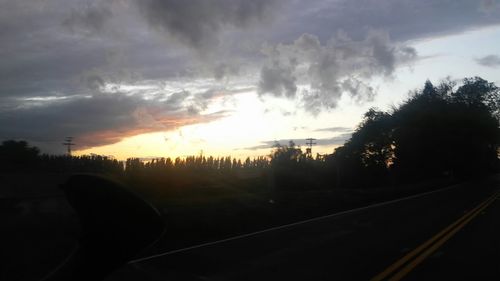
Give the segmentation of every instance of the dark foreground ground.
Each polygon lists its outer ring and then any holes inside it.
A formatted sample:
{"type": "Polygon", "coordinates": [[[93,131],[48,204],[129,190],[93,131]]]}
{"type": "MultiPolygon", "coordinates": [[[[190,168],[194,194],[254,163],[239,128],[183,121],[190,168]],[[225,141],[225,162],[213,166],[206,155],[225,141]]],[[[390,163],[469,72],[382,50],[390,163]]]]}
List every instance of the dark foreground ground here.
{"type": "Polygon", "coordinates": [[[79,225],[75,214],[58,185],[62,183],[67,179],[68,175],[56,175],[0,174],[0,281],[21,281],[38,280],[49,272],[51,268],[55,268],[71,251],[75,246],[79,232],[79,225]]]}
{"type": "MultiPolygon", "coordinates": [[[[331,216],[201,247],[185,250],[132,264],[119,270],[108,280],[369,280],[404,256],[488,198],[499,186],[499,180],[484,180],[458,186],[442,191],[410,199],[331,216]]],[[[222,187],[187,189],[183,194],[175,190],[151,199],[163,213],[167,226],[167,232],[157,245],[144,254],[157,254],[286,224],[424,192],[449,184],[445,182],[434,182],[410,186],[368,190],[339,190],[292,193],[270,205],[267,193],[255,188],[253,179],[246,187],[231,188],[229,183],[222,187]]],[[[19,281],[39,280],[60,263],[76,245],[80,230],[78,220],[58,186],[67,179],[69,175],[0,175],[0,218],[3,223],[0,234],[0,280],[19,281]]],[[[491,202],[463,227],[451,227],[458,232],[436,249],[407,275],[408,280],[499,280],[500,242],[499,208],[497,200],[491,202]]],[[[439,242],[439,238],[409,259],[407,263],[421,259],[426,250],[439,242]]],[[[395,274],[405,268],[406,263],[390,273],[395,274]]]]}
{"type": "Polygon", "coordinates": [[[500,203],[497,192],[500,188],[499,177],[453,186],[437,192],[357,210],[238,238],[173,252],[152,258],[134,262],[114,273],[107,280],[308,280],[370,280],[378,275],[378,280],[500,280],[500,203]]]}

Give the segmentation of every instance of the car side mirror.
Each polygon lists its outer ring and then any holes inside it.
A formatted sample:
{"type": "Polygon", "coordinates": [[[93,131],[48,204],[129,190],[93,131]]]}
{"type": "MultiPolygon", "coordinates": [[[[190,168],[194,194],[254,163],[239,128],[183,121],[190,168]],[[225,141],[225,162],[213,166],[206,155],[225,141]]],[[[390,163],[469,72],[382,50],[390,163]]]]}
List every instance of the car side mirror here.
{"type": "Polygon", "coordinates": [[[80,222],[82,231],[78,247],[62,265],[47,277],[44,281],[67,280],[101,280],[116,269],[137,256],[140,252],[154,243],[161,237],[165,230],[164,223],[158,211],[150,204],[120,184],[100,176],[92,175],[74,175],[61,187],[64,191],[69,202],[76,212],[80,222]]]}

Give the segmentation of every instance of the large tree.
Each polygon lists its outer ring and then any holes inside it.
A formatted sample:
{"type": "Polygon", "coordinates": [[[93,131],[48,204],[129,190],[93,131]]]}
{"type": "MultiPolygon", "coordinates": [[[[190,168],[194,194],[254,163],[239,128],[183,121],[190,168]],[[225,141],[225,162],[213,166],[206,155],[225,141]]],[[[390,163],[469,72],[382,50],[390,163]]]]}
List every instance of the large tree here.
{"type": "Polygon", "coordinates": [[[447,175],[471,176],[490,172],[498,167],[499,124],[500,92],[497,86],[481,78],[465,78],[459,85],[447,79],[436,87],[428,80],[422,89],[414,91],[410,98],[401,105],[393,109],[391,113],[383,112],[372,109],[367,112],[363,121],[347,143],[335,151],[332,158],[344,171],[342,175],[358,185],[369,183],[375,184],[385,181],[385,174],[390,173],[403,181],[410,181],[447,175]]]}
{"type": "Polygon", "coordinates": [[[428,80],[423,90],[416,93],[393,113],[394,125],[393,140],[395,144],[394,157],[394,169],[399,175],[406,178],[413,179],[450,174],[468,176],[491,171],[496,164],[497,156],[499,121],[498,109],[499,91],[495,85],[480,78],[465,78],[458,88],[453,82],[445,81],[435,88],[428,80]]]}

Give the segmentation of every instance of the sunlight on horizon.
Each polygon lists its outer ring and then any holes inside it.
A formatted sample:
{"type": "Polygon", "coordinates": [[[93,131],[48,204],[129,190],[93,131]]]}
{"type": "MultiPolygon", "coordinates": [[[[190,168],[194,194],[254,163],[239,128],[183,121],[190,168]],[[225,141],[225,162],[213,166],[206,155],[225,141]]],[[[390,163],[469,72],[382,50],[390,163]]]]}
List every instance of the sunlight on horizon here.
{"type": "MultiPolygon", "coordinates": [[[[255,149],[264,146],[266,142],[279,141],[283,144],[287,144],[287,140],[304,140],[296,144],[304,148],[306,138],[330,138],[339,135],[331,132],[320,132],[315,129],[334,127],[348,127],[354,129],[361,120],[364,113],[369,107],[376,107],[383,110],[389,110],[391,106],[396,106],[406,99],[409,91],[421,87],[426,79],[432,78],[435,83],[449,75],[453,78],[463,78],[463,72],[472,73],[498,83],[499,70],[473,64],[473,58],[465,55],[472,53],[477,57],[493,52],[495,43],[499,43],[500,28],[492,27],[443,37],[418,40],[412,43],[423,58],[411,67],[400,66],[397,70],[397,76],[386,78],[374,79],[373,84],[379,91],[374,101],[359,104],[343,94],[337,107],[331,110],[322,111],[316,116],[306,112],[298,106],[298,101],[268,96],[262,97],[258,95],[255,88],[238,92],[229,96],[216,97],[201,114],[228,111],[228,116],[210,122],[184,126],[163,132],[150,133],[127,137],[117,143],[74,151],[78,155],[90,154],[111,155],[121,160],[131,157],[147,158],[152,157],[182,157],[194,155],[232,156],[236,158],[243,158],[270,155],[271,147],[255,149]],[[474,42],[486,40],[488,47],[479,49],[474,42]],[[452,48],[457,45],[461,48],[452,48]]],[[[313,153],[332,153],[337,145],[319,145],[313,148],[313,153]]]]}
{"type": "MultiPolygon", "coordinates": [[[[292,102],[285,103],[277,99],[273,102],[281,109],[276,112],[269,107],[272,102],[263,103],[255,92],[249,92],[235,96],[231,101],[221,100],[216,103],[206,110],[206,112],[214,112],[220,110],[230,102],[232,109],[232,115],[207,123],[183,126],[171,131],[150,133],[128,137],[117,143],[75,151],[75,155],[83,155],[94,154],[112,156],[120,160],[132,157],[146,158],[167,157],[183,157],[195,155],[230,156],[241,159],[248,157],[266,156],[270,154],[272,147],[264,148],[253,148],[260,145],[265,141],[275,141],[287,139],[293,133],[299,136],[290,139],[306,138],[311,136],[310,130],[301,127],[300,119],[305,119],[298,116],[284,116],[282,111],[294,107],[292,102]]],[[[313,153],[331,153],[337,145],[318,146],[313,149],[313,153]]],[[[321,125],[326,126],[331,122],[316,122],[321,125]]],[[[315,133],[313,137],[325,135],[324,133],[315,133]]],[[[316,117],[307,116],[305,120],[314,119],[316,117]]],[[[298,146],[304,147],[304,143],[297,143],[298,146]]],[[[289,144],[282,141],[281,144],[289,144]]]]}

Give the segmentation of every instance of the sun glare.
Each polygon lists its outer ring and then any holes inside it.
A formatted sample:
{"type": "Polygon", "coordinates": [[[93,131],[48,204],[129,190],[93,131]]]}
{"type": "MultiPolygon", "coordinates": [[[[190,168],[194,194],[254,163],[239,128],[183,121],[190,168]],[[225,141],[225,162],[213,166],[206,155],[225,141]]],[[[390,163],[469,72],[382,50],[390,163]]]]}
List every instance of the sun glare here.
{"type": "Polygon", "coordinates": [[[143,157],[182,157],[190,155],[197,155],[201,153],[219,156],[231,155],[236,157],[246,155],[261,155],[269,152],[253,151],[243,153],[239,150],[255,145],[255,139],[268,139],[279,130],[276,124],[266,119],[265,108],[262,102],[254,92],[248,92],[234,96],[231,100],[220,100],[204,112],[208,113],[215,112],[221,108],[231,108],[226,117],[207,123],[183,126],[170,131],[143,134],[126,138],[115,144],[81,150],[76,153],[80,155],[87,154],[111,155],[119,159],[125,159],[132,156],[143,157]]]}

